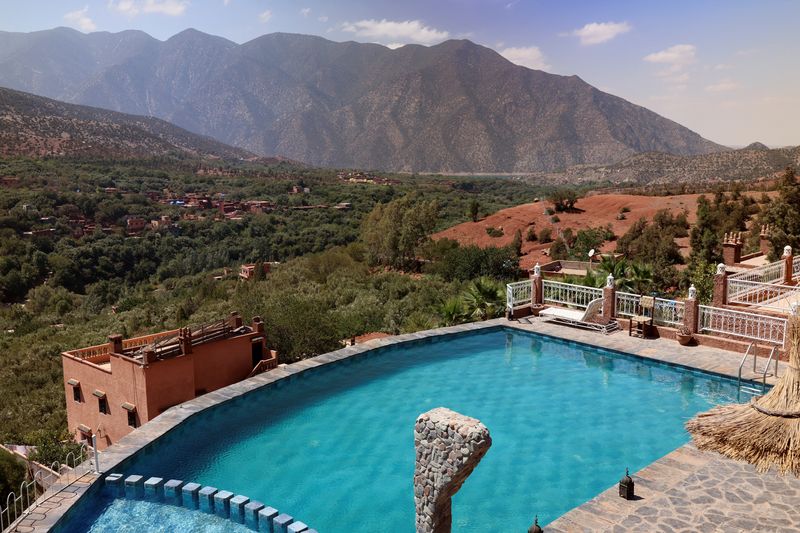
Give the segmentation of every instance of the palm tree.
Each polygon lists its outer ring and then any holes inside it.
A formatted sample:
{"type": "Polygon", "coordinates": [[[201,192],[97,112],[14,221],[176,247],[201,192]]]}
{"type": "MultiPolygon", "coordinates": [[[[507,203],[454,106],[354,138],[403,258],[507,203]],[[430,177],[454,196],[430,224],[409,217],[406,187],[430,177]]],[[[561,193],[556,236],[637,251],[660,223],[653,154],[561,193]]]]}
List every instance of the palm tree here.
{"type": "Polygon", "coordinates": [[[626,280],[631,287],[632,291],[638,294],[645,294],[649,292],[653,283],[653,271],[651,266],[641,263],[631,263],[626,272],[626,280]]]}
{"type": "Polygon", "coordinates": [[[452,297],[445,301],[439,308],[440,322],[442,326],[450,326],[458,324],[464,321],[465,316],[464,307],[464,303],[460,297],[452,297]]]}
{"type": "Polygon", "coordinates": [[[628,261],[623,257],[619,257],[604,255],[601,258],[597,268],[598,271],[603,273],[606,278],[610,273],[614,278],[616,280],[622,280],[625,278],[628,267],[628,261]]]}
{"type": "Polygon", "coordinates": [[[482,277],[473,281],[464,293],[463,298],[464,308],[467,316],[476,320],[484,320],[496,317],[500,315],[504,308],[504,293],[502,285],[490,278],[486,277],[482,277]]]}

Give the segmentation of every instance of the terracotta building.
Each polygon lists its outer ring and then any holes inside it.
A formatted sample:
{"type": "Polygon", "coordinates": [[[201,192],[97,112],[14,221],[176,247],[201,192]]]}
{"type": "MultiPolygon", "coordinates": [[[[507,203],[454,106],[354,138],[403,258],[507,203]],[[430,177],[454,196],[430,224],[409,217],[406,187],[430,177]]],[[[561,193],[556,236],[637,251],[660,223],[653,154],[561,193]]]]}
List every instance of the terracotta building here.
{"type": "Polygon", "coordinates": [[[167,409],[206,393],[237,382],[257,373],[277,366],[277,353],[267,350],[263,322],[256,316],[251,325],[243,325],[241,317],[235,312],[228,319],[194,328],[184,328],[124,340],[121,335],[111,335],[107,344],[63,352],[62,358],[68,425],[76,440],[91,441],[92,435],[97,435],[98,448],[102,449],[114,443],[138,426],[154,418],[167,409]]]}

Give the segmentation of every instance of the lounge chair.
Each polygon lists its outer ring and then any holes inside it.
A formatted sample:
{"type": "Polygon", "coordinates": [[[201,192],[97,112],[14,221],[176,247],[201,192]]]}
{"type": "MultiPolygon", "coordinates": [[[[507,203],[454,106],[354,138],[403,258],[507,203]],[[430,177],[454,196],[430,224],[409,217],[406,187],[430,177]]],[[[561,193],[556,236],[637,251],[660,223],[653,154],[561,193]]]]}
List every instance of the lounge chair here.
{"type": "Polygon", "coordinates": [[[603,302],[601,297],[590,302],[585,310],[560,308],[561,307],[551,307],[540,311],[539,316],[547,318],[550,321],[578,327],[600,331],[606,334],[610,333],[618,329],[618,324],[615,320],[611,320],[608,324],[604,324],[593,321],[601,311],[603,302]]]}

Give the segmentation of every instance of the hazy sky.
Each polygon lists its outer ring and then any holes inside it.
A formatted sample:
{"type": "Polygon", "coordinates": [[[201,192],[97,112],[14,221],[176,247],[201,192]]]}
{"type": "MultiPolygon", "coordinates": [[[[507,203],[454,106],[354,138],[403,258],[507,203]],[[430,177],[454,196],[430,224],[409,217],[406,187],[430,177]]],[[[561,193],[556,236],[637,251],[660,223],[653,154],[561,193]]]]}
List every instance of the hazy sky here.
{"type": "Polygon", "coordinates": [[[649,108],[723,144],[744,145],[757,140],[773,146],[800,144],[800,34],[800,0],[718,1],[686,0],[653,1],[487,0],[349,0],[343,1],[297,0],[0,0],[0,30],[26,32],[66,25],[85,32],[140,29],[162,40],[190,26],[241,43],[265,33],[281,31],[319,35],[335,41],[354,40],[396,46],[408,43],[433,44],[452,38],[466,38],[494,49],[516,63],[558,74],[575,74],[599,88],[649,108]]]}

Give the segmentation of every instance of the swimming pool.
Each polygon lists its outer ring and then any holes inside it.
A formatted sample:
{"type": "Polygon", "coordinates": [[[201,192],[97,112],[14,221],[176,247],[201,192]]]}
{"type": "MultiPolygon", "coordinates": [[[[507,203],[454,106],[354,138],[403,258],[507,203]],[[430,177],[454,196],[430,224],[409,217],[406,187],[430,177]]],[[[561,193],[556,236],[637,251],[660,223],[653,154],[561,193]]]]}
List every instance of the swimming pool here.
{"type": "MultiPolygon", "coordinates": [[[[736,401],[735,381],[509,328],[494,328],[476,333],[446,336],[373,350],[368,355],[321,367],[281,386],[266,387],[196,415],[126,463],[123,472],[196,481],[245,495],[291,513],[322,532],[414,531],[413,473],[414,469],[413,424],[419,414],[440,405],[481,420],[491,431],[493,446],[453,500],[453,531],[525,531],[536,513],[544,525],[617,482],[627,466],[634,472],[689,440],[682,424],[690,417],[718,403],[736,401]]],[[[100,530],[131,524],[130,514],[118,512],[121,504],[97,496],[82,504],[63,529],[84,531],[93,523],[100,530]]],[[[153,505],[161,512],[172,517],[171,507],[153,505]]]]}

